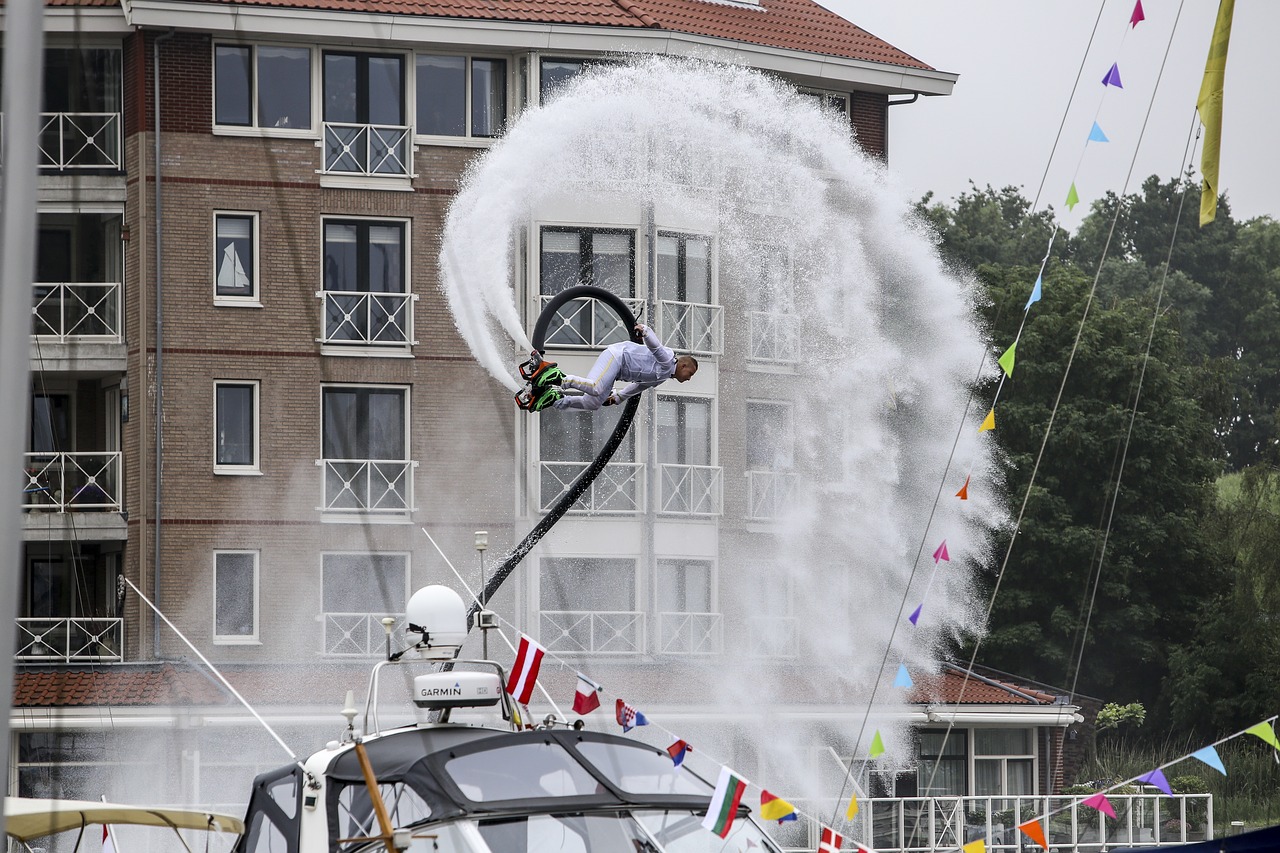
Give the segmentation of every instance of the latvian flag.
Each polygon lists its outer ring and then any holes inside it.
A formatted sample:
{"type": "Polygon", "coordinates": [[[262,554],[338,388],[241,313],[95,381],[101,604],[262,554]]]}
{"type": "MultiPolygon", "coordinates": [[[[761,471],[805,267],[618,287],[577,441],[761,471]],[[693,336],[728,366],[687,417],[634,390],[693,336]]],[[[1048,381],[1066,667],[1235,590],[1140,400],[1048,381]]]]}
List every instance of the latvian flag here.
{"type": "Polygon", "coordinates": [[[635,727],[648,725],[648,721],[643,714],[624,702],[621,698],[616,700],[616,719],[619,725],[622,726],[624,733],[628,732],[635,727]]]}
{"type": "Polygon", "coordinates": [[[716,789],[702,824],[706,828],[722,838],[727,838],[746,788],[745,782],[737,777],[726,767],[722,767],[716,789]]]}
{"type": "Polygon", "coordinates": [[[599,692],[603,691],[600,685],[588,679],[583,674],[577,673],[577,685],[572,708],[573,712],[580,715],[584,715],[600,707],[599,692]]]}
{"type": "Polygon", "coordinates": [[[843,836],[837,833],[829,827],[822,826],[819,845],[817,849],[818,853],[838,853],[844,841],[843,836]]]}
{"type": "Polygon", "coordinates": [[[505,689],[518,703],[527,705],[530,701],[537,679],[542,659],[545,653],[545,649],[528,637],[522,634],[515,661],[505,689]]]}

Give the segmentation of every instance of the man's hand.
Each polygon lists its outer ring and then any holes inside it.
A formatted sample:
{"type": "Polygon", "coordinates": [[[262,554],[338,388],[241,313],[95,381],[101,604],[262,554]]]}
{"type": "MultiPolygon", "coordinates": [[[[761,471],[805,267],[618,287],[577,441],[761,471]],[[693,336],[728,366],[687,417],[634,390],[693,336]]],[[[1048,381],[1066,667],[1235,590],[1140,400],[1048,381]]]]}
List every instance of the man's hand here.
{"type": "Polygon", "coordinates": [[[616,394],[611,393],[608,398],[604,401],[602,405],[607,406],[617,405],[620,402],[616,395],[616,394]]]}
{"type": "Polygon", "coordinates": [[[644,336],[647,330],[645,325],[642,323],[637,323],[634,328],[635,336],[636,334],[637,339],[643,339],[644,336]]]}

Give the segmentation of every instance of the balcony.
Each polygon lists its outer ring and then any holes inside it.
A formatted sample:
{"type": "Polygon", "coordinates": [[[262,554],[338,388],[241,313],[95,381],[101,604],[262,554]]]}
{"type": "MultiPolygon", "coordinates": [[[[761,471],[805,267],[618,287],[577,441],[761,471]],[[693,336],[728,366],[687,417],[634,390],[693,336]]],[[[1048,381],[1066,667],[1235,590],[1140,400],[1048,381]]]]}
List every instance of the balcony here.
{"type": "Polygon", "coordinates": [[[25,617],[16,619],[18,632],[15,656],[17,661],[46,663],[123,662],[123,618],[37,618],[25,617]]]}
{"type": "Polygon", "coordinates": [[[749,616],[746,623],[747,637],[747,651],[749,656],[768,658],[786,658],[795,656],[796,618],[788,616],[749,616]]]}
{"type": "MultiPolygon", "coordinates": [[[[363,657],[382,656],[386,653],[387,635],[381,620],[393,614],[382,613],[352,613],[324,612],[318,617],[322,625],[322,646],[324,655],[340,657],[363,657]]],[[[399,644],[402,638],[395,635],[403,632],[406,623],[403,614],[394,614],[396,621],[392,634],[394,646],[399,644]]]]}
{"type": "Polygon", "coordinates": [[[121,170],[121,112],[53,112],[41,114],[39,136],[40,168],[63,171],[78,170],[121,170]]]}
{"type": "Polygon", "coordinates": [[[688,516],[713,517],[720,515],[722,507],[722,469],[717,466],[703,466],[672,464],[660,464],[661,477],[660,512],[666,514],[676,514],[688,516]]]}
{"type": "Polygon", "coordinates": [[[412,177],[410,157],[412,153],[411,128],[407,126],[387,126],[349,123],[325,122],[323,140],[323,172],[327,174],[385,177],[412,177]]]}
{"type": "Polygon", "coordinates": [[[403,349],[418,342],[412,338],[413,326],[413,306],[418,297],[413,294],[400,293],[396,294],[341,291],[317,291],[315,296],[323,300],[323,337],[318,341],[326,345],[354,345],[403,349]]]}
{"type": "Polygon", "coordinates": [[[666,345],[679,353],[690,353],[696,356],[717,356],[723,353],[722,314],[723,306],[664,300],[659,303],[659,318],[658,333],[660,338],[666,345]]]}
{"type": "Polygon", "coordinates": [[[26,512],[118,512],[122,510],[121,476],[122,455],[119,451],[91,453],[28,453],[24,455],[23,507],[26,512]]]}
{"type": "Polygon", "coordinates": [[[749,357],[751,361],[782,365],[793,365],[799,362],[799,317],[794,314],[784,313],[750,312],[750,338],[749,357]]]}
{"type": "Polygon", "coordinates": [[[118,343],[122,342],[121,317],[121,284],[116,282],[56,283],[34,283],[33,334],[56,343],[69,343],[83,341],[118,343]]]}
{"type": "Polygon", "coordinates": [[[690,656],[703,655],[719,655],[723,649],[723,617],[720,613],[660,612],[658,616],[658,654],[690,656]]]}
{"type": "Polygon", "coordinates": [[[540,611],[540,643],[550,651],[562,653],[585,653],[615,655],[637,655],[645,653],[645,613],[633,611],[540,611]]]}
{"type": "Polygon", "coordinates": [[[1212,795],[1107,794],[1116,814],[1115,821],[1080,803],[1081,797],[1055,796],[893,798],[860,800],[861,809],[852,838],[882,853],[898,853],[952,850],[983,837],[987,850],[1017,853],[1026,850],[1027,839],[1017,830],[1017,824],[1034,817],[1053,813],[1043,822],[1050,849],[1095,853],[1123,847],[1148,847],[1171,846],[1212,837],[1213,813],[1212,795]]]}
{"type": "MultiPolygon", "coordinates": [[[[558,311],[549,326],[546,341],[547,346],[568,349],[600,349],[611,344],[630,340],[632,329],[624,328],[611,308],[593,299],[577,299],[569,302],[558,311]]],[[[622,299],[634,313],[639,312],[645,303],[641,299],[622,299]]],[[[540,299],[540,306],[545,307],[553,297],[543,295],[540,299]]]]}
{"type": "MultiPolygon", "coordinates": [[[[644,503],[644,466],[639,463],[610,462],[569,512],[595,514],[633,514],[642,510],[644,503]]],[[[546,513],[553,507],[591,463],[585,462],[540,462],[538,510],[546,513]]]]}
{"type": "Polygon", "coordinates": [[[323,504],[320,508],[321,512],[338,514],[342,513],[380,516],[406,516],[413,508],[413,471],[417,466],[417,462],[400,460],[362,460],[320,459],[316,464],[323,469],[323,504]]]}
{"type": "Polygon", "coordinates": [[[748,504],[746,518],[753,521],[774,521],[779,519],[794,499],[797,479],[795,473],[766,471],[746,471],[748,485],[748,504]]]}

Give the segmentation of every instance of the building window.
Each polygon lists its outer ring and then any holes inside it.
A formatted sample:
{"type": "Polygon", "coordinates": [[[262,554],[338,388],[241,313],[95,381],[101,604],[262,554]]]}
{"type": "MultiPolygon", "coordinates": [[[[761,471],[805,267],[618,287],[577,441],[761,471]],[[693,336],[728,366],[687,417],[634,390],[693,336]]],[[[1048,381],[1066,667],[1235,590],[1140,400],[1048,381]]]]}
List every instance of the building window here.
{"type": "Polygon", "coordinates": [[[917,795],[923,797],[967,796],[967,731],[962,729],[949,731],[943,730],[922,730],[918,732],[919,758],[917,765],[917,795]]]}
{"type": "MultiPolygon", "coordinates": [[[[625,299],[633,299],[635,292],[635,232],[626,230],[561,227],[543,227],[541,234],[540,289],[544,303],[552,296],[576,285],[592,285],[606,289],[625,299]]],[[[546,342],[553,346],[598,348],[630,339],[630,329],[623,329],[612,309],[595,300],[574,300],[560,309],[552,323],[546,342]]]]}
{"type": "Polygon", "coordinates": [[[658,299],[703,304],[712,304],[712,287],[710,253],[710,239],[702,236],[662,233],[657,238],[657,269],[658,299]]]}
{"type": "Polygon", "coordinates": [[[658,559],[657,564],[657,610],[663,613],[712,613],[712,562],[705,560],[675,559],[658,559]]]}
{"type": "Polygon", "coordinates": [[[505,59],[472,58],[463,56],[418,54],[416,58],[416,132],[420,135],[491,138],[500,135],[506,120],[507,81],[505,59]]]}
{"type": "Polygon", "coordinates": [[[974,741],[974,794],[978,796],[1003,795],[1030,795],[1034,793],[1034,737],[1031,729],[975,729],[973,733],[974,741]]]}
{"type": "Polygon", "coordinates": [[[792,424],[792,408],[789,404],[748,401],[746,407],[747,469],[753,471],[790,471],[793,465],[793,454],[794,440],[792,424]]]}
{"type": "Polygon", "coordinates": [[[409,343],[412,337],[410,305],[411,295],[407,292],[405,222],[353,221],[326,221],[324,227],[324,343],[381,345],[409,343]]]}
{"type": "Polygon", "coordinates": [[[215,241],[214,254],[215,299],[233,302],[256,302],[258,297],[257,288],[257,218],[255,214],[227,214],[217,213],[214,218],[215,241]]]}
{"type": "Polygon", "coordinates": [[[364,553],[332,553],[322,555],[322,617],[324,654],[364,656],[383,653],[386,641],[381,619],[388,616],[397,617],[403,614],[408,596],[408,556],[404,554],[364,553]]]}
{"type": "Polygon", "coordinates": [[[213,638],[215,643],[241,643],[258,642],[258,551],[245,550],[231,551],[216,551],[214,555],[214,629],[213,638]]]}
{"type": "Polygon", "coordinates": [[[540,640],[550,651],[613,654],[643,654],[645,639],[645,617],[636,608],[636,564],[634,559],[596,558],[556,558],[541,560],[539,576],[540,624],[540,640]]]}
{"type": "Polygon", "coordinates": [[[658,459],[660,463],[681,465],[708,466],[712,465],[712,437],[711,422],[712,400],[680,396],[659,396],[657,416],[658,444],[658,459]]]}
{"type": "Polygon", "coordinates": [[[541,60],[540,85],[540,96],[544,102],[558,89],[570,80],[594,66],[619,64],[614,60],[603,58],[545,58],[541,60]]]}
{"type": "MultiPolygon", "coordinates": [[[[539,511],[550,510],[594,459],[613,431],[622,410],[621,406],[599,412],[565,411],[540,419],[539,511]]],[[[570,511],[633,514],[641,509],[639,502],[643,492],[643,466],[635,462],[635,431],[629,431],[605,468],[570,511]]]]}
{"type": "Polygon", "coordinates": [[[226,473],[227,469],[256,471],[258,467],[258,404],[259,384],[255,382],[215,382],[215,471],[226,473]]]}
{"type": "Polygon", "coordinates": [[[412,464],[408,459],[408,391],[402,387],[324,387],[322,394],[322,450],[324,473],[324,510],[335,512],[388,513],[403,514],[412,507],[412,464]]]}
{"type": "Polygon", "coordinates": [[[215,45],[214,70],[214,121],[216,125],[231,127],[255,127],[265,129],[312,130],[311,49],[306,47],[259,45],[215,45]]]}
{"type": "Polygon", "coordinates": [[[805,89],[801,91],[802,97],[809,99],[824,109],[838,114],[847,121],[849,113],[849,95],[845,93],[821,90],[805,89]]]}
{"type": "Polygon", "coordinates": [[[403,56],[326,52],[324,56],[324,121],[370,125],[404,125],[404,93],[403,56]]]}

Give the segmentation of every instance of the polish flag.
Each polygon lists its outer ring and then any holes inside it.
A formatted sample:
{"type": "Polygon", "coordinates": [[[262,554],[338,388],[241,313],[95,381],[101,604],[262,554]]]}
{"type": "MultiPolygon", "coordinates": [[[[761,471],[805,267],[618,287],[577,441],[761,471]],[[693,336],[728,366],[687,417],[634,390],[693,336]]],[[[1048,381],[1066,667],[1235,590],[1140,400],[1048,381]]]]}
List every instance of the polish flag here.
{"type": "Polygon", "coordinates": [[[844,841],[843,836],[835,832],[831,827],[822,826],[820,841],[818,848],[818,853],[838,853],[844,841]]]}
{"type": "Polygon", "coordinates": [[[573,712],[580,715],[584,715],[600,707],[601,703],[598,694],[602,691],[602,687],[578,672],[577,677],[577,685],[572,708],[573,712]]]}
{"type": "Polygon", "coordinates": [[[527,636],[522,634],[515,661],[505,689],[518,703],[527,705],[530,701],[537,679],[542,659],[545,653],[545,649],[527,636]]]}

